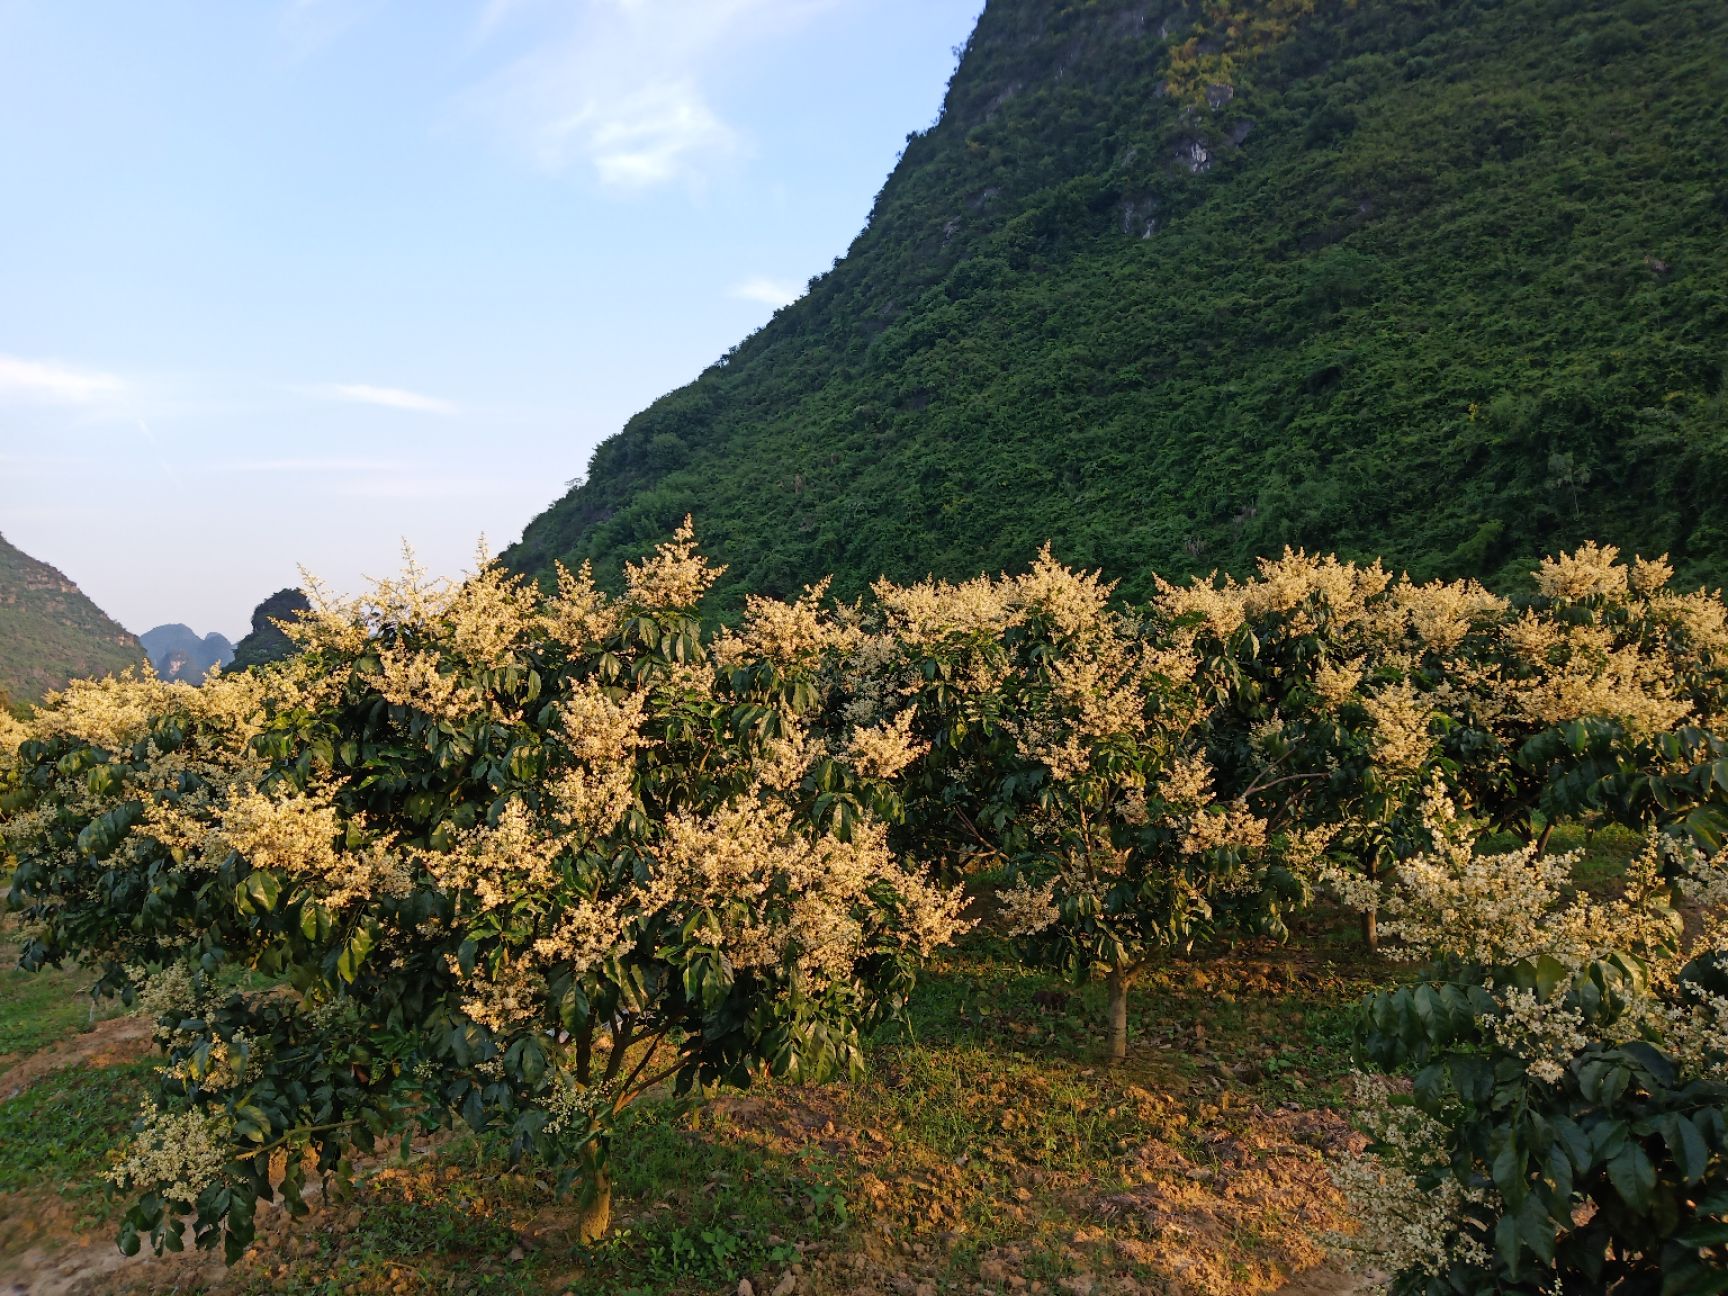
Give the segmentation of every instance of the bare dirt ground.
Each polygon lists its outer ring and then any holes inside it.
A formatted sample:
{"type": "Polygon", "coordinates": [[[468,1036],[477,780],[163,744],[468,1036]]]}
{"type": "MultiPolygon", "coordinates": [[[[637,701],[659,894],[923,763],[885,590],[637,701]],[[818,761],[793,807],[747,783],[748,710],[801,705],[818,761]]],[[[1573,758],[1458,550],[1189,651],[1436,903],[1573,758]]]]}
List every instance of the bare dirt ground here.
{"type": "Polygon", "coordinates": [[[75,1066],[106,1066],[135,1060],[144,1056],[151,1048],[151,1024],[139,1018],[127,1016],[98,1021],[90,1030],[66,1037],[15,1062],[0,1071],[0,1102],[14,1097],[48,1075],[75,1066]]]}

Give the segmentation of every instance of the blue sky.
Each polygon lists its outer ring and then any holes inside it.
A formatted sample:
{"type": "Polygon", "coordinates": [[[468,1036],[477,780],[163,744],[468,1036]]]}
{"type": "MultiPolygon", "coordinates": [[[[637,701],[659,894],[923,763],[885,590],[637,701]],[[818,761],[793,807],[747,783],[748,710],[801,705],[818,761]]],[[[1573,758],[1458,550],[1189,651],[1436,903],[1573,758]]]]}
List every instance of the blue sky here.
{"type": "Polygon", "coordinates": [[[17,0],[0,1],[0,534],[75,579],[98,604],[135,632],[169,620],[238,636],[257,600],[309,570],[341,589],[396,569],[405,540],[433,572],[469,569],[480,536],[501,549],[586,466],[591,448],[659,394],[683,384],[826,269],[857,233],[908,132],[930,125],[979,0],[17,0]]]}

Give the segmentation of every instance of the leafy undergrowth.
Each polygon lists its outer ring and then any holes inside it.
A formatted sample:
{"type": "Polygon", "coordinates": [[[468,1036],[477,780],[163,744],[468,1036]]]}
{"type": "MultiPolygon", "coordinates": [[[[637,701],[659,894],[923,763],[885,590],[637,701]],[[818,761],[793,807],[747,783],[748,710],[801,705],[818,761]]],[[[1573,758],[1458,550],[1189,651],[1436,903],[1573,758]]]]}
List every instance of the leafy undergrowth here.
{"type": "MultiPolygon", "coordinates": [[[[951,958],[925,974],[907,1027],[875,1040],[865,1081],[820,1087],[770,1084],[684,1112],[669,1102],[647,1104],[630,1122],[617,1148],[613,1238],[592,1253],[575,1247],[575,1210],[531,1172],[513,1172],[488,1142],[460,1134],[374,1170],[349,1200],[320,1202],[298,1227],[267,1217],[254,1253],[215,1280],[206,1259],[178,1258],[104,1269],[88,1291],[259,1293],[730,1293],[747,1277],[757,1292],[1268,1292],[1323,1258],[1316,1237],[1346,1223],[1323,1162],[1352,1136],[1334,1106],[1348,1061],[1348,1006],[1381,971],[1358,955],[1333,962],[1316,939],[1299,949],[1255,947],[1218,952],[1148,972],[1136,990],[1132,1057],[1119,1069],[1098,1061],[1102,996],[1020,969],[989,949],[951,958]]],[[[57,1073],[0,1106],[0,1209],[10,1230],[33,1216],[108,1257],[108,1203],[96,1183],[107,1151],[122,1138],[141,1079],[139,1065],[57,1073]]],[[[2,1257],[43,1244],[43,1228],[30,1227],[2,1257]]]]}
{"type": "MultiPolygon", "coordinates": [[[[766,1085],[689,1109],[650,1101],[630,1117],[615,1154],[614,1232],[605,1247],[585,1252],[575,1245],[576,1209],[531,1170],[511,1170],[494,1145],[464,1133],[417,1145],[409,1160],[373,1165],[351,1198],[315,1202],[312,1217],[292,1226],[275,1211],[260,1218],[260,1245],[229,1271],[200,1256],[116,1263],[111,1228],[120,1208],[99,1185],[107,1154],[125,1135],[147,1063],[49,1070],[0,1106],[0,1280],[30,1280],[27,1266],[57,1255],[57,1292],[316,1296],[328,1293],[572,1293],[581,1296],[735,1292],[746,1278],[756,1294],[1150,1293],[1217,1296],[1270,1292],[1323,1262],[1322,1236],[1350,1224],[1325,1164],[1356,1143],[1343,1108],[1353,1005],[1367,988],[1396,978],[1396,967],[1365,953],[1342,915],[1310,923],[1289,945],[1247,944],[1175,960],[1142,974],[1131,1002],[1131,1053],[1123,1067],[1101,1061],[1102,992],[1025,970],[984,944],[926,970],[906,1025],[872,1041],[866,1080],[825,1086],[766,1085]],[[63,1281],[74,1270],[79,1247],[89,1258],[87,1282],[63,1281]]],[[[47,1040],[89,1019],[77,976],[6,974],[0,989],[7,1038],[47,1040]]],[[[1610,888],[1638,843],[1615,833],[1590,840],[1579,883],[1610,888]]],[[[87,1036],[70,1035],[31,1059],[74,1048],[87,1036]]],[[[1561,828],[1556,848],[1586,845],[1581,833],[1561,828]]]]}

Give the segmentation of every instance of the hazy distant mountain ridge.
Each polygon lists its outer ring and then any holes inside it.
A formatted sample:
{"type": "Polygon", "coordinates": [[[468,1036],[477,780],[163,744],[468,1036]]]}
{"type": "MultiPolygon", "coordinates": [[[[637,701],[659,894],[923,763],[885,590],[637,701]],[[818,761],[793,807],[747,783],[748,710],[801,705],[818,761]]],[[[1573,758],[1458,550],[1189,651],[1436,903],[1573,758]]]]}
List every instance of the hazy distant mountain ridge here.
{"type": "Polygon", "coordinates": [[[64,573],[22,552],[0,536],[0,691],[16,703],[38,703],[46,693],[62,688],[72,679],[106,675],[147,662],[146,654],[138,639],[105,614],[64,573]]]}
{"type": "Polygon", "coordinates": [[[1647,553],[1670,552],[1684,580],[1728,578],[1728,6],[1717,0],[1207,0],[989,0],[952,81],[939,123],[913,135],[853,247],[807,293],[694,380],[651,405],[596,450],[584,482],[531,523],[505,562],[536,575],[590,558],[606,584],[691,511],[705,550],[729,565],[724,590],[785,594],[829,571],[846,597],[880,573],[902,579],[1022,565],[1047,538],[1066,561],[1098,566],[1144,595],[1151,575],[1241,569],[1287,545],[1383,556],[1396,567],[1513,583],[1541,553],[1591,537],[1647,553]]]}
{"type": "Polygon", "coordinates": [[[173,623],[156,627],[138,636],[158,677],[166,681],[200,684],[212,668],[228,665],[234,655],[234,645],[221,634],[214,632],[201,637],[184,624],[173,623]]]}

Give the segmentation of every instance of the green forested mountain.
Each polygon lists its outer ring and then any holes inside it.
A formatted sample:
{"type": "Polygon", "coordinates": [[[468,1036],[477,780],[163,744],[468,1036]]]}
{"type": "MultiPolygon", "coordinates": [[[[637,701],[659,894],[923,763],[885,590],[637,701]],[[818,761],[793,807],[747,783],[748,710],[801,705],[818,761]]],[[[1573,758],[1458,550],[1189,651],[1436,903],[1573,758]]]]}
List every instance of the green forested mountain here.
{"type": "Polygon", "coordinates": [[[46,692],[63,687],[70,679],[103,675],[146,663],[146,655],[138,640],[99,609],[62,572],[23,553],[0,536],[0,695],[17,704],[39,702],[46,692]]]}
{"type": "Polygon", "coordinates": [[[1534,554],[1587,536],[1673,557],[1683,577],[1720,581],[1728,562],[1728,6],[1717,0],[989,0],[932,130],[913,136],[851,250],[799,300],[696,379],[647,408],[594,454],[587,480],[532,523],[505,560],[526,571],[591,557],[604,577],[693,512],[705,546],[731,564],[730,585],[782,592],[831,570],[845,593],[882,571],[899,578],[1022,564],[1047,537],[1067,561],[1099,565],[1140,593],[1148,574],[1240,567],[1288,544],[1384,556],[1415,573],[1472,574],[1509,584],[1534,554]]]}
{"type": "Polygon", "coordinates": [[[229,665],[232,670],[246,669],[286,658],[296,651],[295,645],[277,626],[277,621],[293,621],[311,605],[302,590],[286,588],[269,596],[258,605],[253,613],[250,632],[234,645],[229,665]]]}

